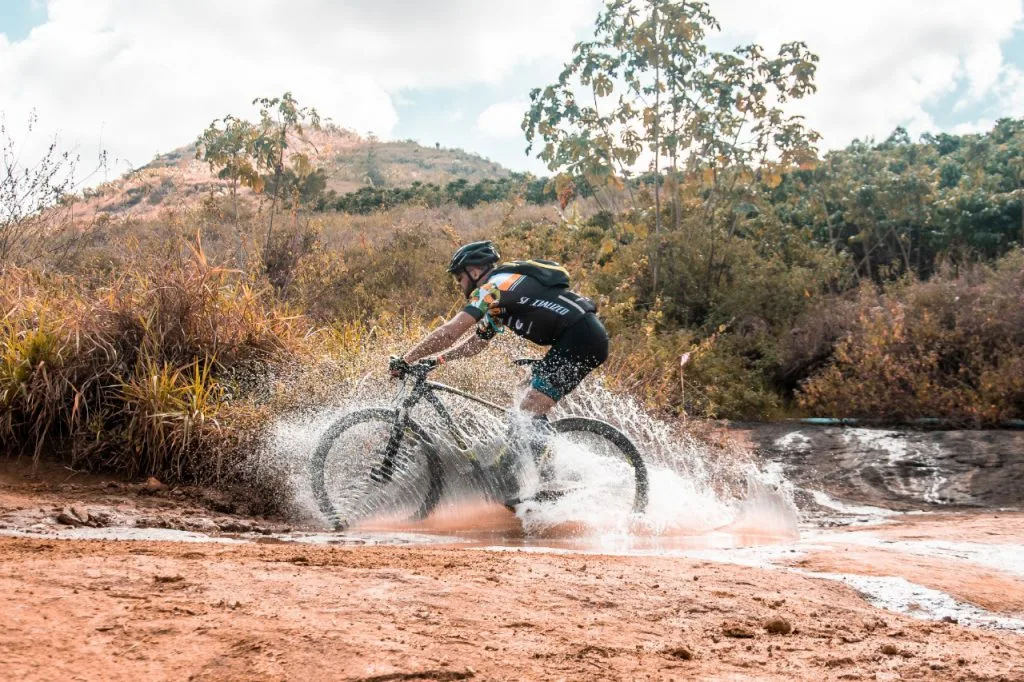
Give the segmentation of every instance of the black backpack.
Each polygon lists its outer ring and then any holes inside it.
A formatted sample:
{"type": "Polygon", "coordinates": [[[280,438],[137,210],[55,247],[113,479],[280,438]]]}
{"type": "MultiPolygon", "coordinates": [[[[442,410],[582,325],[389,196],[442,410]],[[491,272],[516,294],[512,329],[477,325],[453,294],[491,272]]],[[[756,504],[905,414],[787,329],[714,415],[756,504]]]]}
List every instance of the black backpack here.
{"type": "Polygon", "coordinates": [[[498,273],[512,273],[530,276],[546,287],[555,288],[568,288],[570,283],[568,271],[557,262],[541,259],[512,261],[498,265],[493,272],[498,273]]]}

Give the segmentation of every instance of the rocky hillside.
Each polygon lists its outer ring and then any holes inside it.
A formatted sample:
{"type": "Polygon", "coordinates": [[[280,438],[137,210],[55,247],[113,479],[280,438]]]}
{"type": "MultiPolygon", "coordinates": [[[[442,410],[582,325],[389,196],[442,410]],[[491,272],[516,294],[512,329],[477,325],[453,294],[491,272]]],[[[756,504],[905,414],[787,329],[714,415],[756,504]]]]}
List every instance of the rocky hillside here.
{"type": "MultiPolygon", "coordinates": [[[[328,189],[342,195],[368,185],[395,187],[408,186],[415,182],[444,184],[457,179],[465,179],[471,182],[506,177],[510,172],[500,165],[476,154],[457,149],[423,146],[413,140],[387,141],[363,137],[349,130],[331,126],[306,135],[306,141],[295,145],[311,157],[315,165],[324,168],[328,189]]],[[[86,191],[83,199],[74,210],[79,219],[90,219],[103,215],[144,218],[154,216],[162,210],[188,208],[208,197],[227,194],[227,187],[206,164],[195,159],[195,145],[191,144],[158,156],[149,164],[127,173],[118,179],[86,191]]],[[[243,191],[239,195],[254,198],[251,192],[243,191]]]]}

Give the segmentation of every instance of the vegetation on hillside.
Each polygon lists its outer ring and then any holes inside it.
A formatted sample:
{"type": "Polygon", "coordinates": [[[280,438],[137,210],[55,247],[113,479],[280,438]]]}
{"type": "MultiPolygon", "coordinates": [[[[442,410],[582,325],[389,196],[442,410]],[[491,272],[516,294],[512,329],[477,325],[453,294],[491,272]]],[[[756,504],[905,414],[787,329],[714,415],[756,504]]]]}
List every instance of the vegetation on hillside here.
{"type": "Polygon", "coordinates": [[[196,153],[223,181],[198,193],[199,200],[145,217],[92,216],[86,225],[52,209],[75,205],[66,191],[51,192],[28,206],[6,191],[0,229],[21,235],[0,264],[0,447],[17,452],[67,451],[76,463],[183,481],[246,480],[246,464],[262,429],[281,411],[327,399],[321,386],[343,387],[366,368],[364,361],[404,347],[460,305],[443,265],[458,242],[494,238],[506,257],[546,257],[569,264],[575,287],[594,298],[613,337],[612,356],[601,373],[611,388],[634,395],[663,415],[766,419],[792,415],[851,416],[890,422],[931,416],[978,427],[1024,416],[1024,119],[1002,119],[987,134],[910,136],[900,128],[884,141],[863,140],[819,156],[814,131],[784,112],[785,101],[812,94],[816,57],[796,41],[771,54],[754,44],[724,54],[709,49],[705,37],[718,26],[703,2],[612,1],[599,16],[594,39],[577,45],[555,83],[535,90],[523,123],[528,142],[554,172],[552,179],[513,174],[397,183],[370,171],[384,168],[386,142],[366,153],[362,189],[335,190],[316,150],[319,122],[289,95],[265,100],[260,123],[225,116],[203,133],[196,153]],[[77,236],[56,254],[42,247],[68,232],[77,236]]]}

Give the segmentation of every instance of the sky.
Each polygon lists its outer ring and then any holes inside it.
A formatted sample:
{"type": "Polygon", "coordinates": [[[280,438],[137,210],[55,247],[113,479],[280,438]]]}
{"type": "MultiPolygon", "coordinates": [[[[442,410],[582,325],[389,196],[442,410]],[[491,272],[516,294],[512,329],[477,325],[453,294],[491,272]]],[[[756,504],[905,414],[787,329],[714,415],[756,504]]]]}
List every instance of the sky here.
{"type": "MultiPolygon", "coordinates": [[[[147,163],[157,154],[189,143],[214,119],[229,114],[253,116],[252,99],[292,91],[301,104],[314,106],[334,123],[386,139],[414,139],[424,144],[464,148],[516,170],[547,173],[541,162],[527,156],[520,124],[531,88],[553,83],[576,41],[589,38],[602,0],[517,0],[513,3],[467,0],[0,0],[0,109],[10,130],[23,132],[33,110],[39,121],[25,145],[41,147],[52,135],[86,159],[102,148],[108,151],[112,176],[147,163]]],[[[1024,0],[862,0],[842,3],[817,0],[709,0],[723,30],[711,43],[719,50],[754,41],[774,52],[784,41],[803,40],[820,58],[815,95],[793,106],[823,137],[823,149],[843,147],[856,138],[884,138],[900,124],[916,135],[926,132],[980,133],[1002,116],[1024,116],[1024,0]]]]}

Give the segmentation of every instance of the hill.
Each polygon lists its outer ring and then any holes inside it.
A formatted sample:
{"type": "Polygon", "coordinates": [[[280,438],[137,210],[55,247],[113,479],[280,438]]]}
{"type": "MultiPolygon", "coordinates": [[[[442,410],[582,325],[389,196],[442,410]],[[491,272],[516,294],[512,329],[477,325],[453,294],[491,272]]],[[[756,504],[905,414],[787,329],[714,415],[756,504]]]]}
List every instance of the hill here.
{"type": "MultiPolygon", "coordinates": [[[[331,125],[306,135],[302,147],[314,164],[324,170],[328,190],[343,194],[364,187],[404,187],[416,182],[443,185],[453,180],[464,179],[470,182],[508,177],[511,172],[499,164],[461,149],[423,146],[414,140],[388,141],[363,137],[352,131],[331,125]]],[[[207,197],[226,194],[227,182],[218,179],[207,164],[195,158],[196,145],[190,144],[158,156],[151,162],[115,180],[86,191],[74,210],[78,219],[91,219],[103,214],[114,216],[143,218],[152,217],[165,208],[183,209],[198,203],[207,197]]],[[[239,196],[255,197],[251,192],[243,190],[239,196]]]]}

